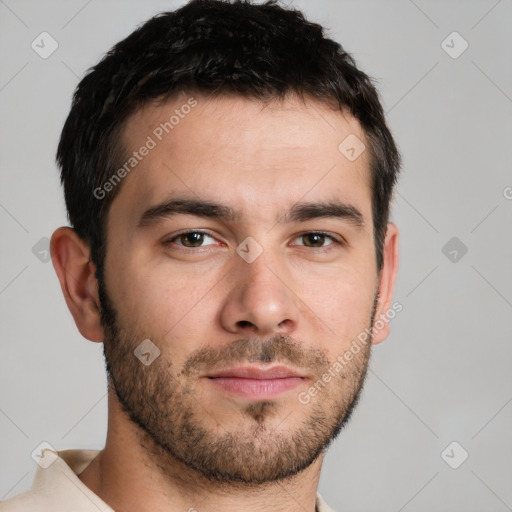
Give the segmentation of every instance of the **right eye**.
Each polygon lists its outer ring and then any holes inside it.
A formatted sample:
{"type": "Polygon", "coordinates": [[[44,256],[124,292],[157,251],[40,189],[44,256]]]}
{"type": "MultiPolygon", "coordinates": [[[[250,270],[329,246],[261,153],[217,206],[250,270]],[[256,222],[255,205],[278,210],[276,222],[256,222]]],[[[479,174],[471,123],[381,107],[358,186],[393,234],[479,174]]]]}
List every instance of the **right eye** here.
{"type": "MultiPolygon", "coordinates": [[[[173,243],[179,246],[187,248],[199,248],[204,247],[203,243],[206,237],[215,240],[211,235],[204,231],[192,230],[187,231],[176,234],[171,237],[166,239],[164,242],[166,245],[173,243]],[[180,243],[176,242],[180,240],[180,243]]],[[[205,245],[214,245],[210,243],[205,245]]]]}

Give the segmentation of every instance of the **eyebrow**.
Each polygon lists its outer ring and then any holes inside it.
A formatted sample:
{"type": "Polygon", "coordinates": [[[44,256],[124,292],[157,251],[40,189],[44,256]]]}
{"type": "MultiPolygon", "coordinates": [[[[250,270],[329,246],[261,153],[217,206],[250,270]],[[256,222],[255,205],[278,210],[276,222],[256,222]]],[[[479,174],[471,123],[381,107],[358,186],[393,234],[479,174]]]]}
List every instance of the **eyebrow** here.
{"type": "MultiPolygon", "coordinates": [[[[241,213],[228,206],[211,201],[192,198],[172,198],[148,209],[141,216],[138,223],[138,227],[146,227],[165,219],[181,214],[217,219],[233,223],[238,222],[242,217],[241,213]]],[[[303,202],[295,203],[288,212],[278,218],[277,222],[282,223],[304,222],[318,218],[338,218],[347,221],[355,227],[361,230],[365,227],[363,215],[355,206],[335,200],[324,202],[303,202]]]]}

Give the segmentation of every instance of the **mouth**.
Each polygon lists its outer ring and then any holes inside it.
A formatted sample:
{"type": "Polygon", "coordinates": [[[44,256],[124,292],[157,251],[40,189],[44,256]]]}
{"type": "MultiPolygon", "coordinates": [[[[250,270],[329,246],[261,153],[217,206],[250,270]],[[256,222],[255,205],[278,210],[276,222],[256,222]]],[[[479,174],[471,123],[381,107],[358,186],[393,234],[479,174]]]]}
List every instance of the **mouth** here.
{"type": "Polygon", "coordinates": [[[276,366],[268,368],[255,366],[241,366],[212,373],[205,376],[212,385],[219,389],[228,393],[240,396],[247,399],[256,400],[264,400],[276,397],[302,384],[308,380],[308,376],[284,366],[276,366]]]}

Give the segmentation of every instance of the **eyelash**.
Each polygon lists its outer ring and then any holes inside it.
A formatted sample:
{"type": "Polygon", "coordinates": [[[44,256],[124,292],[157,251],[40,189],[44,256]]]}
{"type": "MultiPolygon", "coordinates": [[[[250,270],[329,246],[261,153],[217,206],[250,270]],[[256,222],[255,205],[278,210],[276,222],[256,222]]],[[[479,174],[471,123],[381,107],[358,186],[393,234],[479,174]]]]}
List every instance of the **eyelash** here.
{"type": "MultiPolygon", "coordinates": [[[[296,236],[295,238],[299,238],[303,237],[307,235],[322,235],[331,240],[333,243],[323,247],[309,247],[305,245],[301,246],[318,251],[324,251],[329,250],[330,247],[336,244],[336,245],[341,246],[345,245],[345,242],[337,239],[333,236],[325,232],[321,231],[306,231],[296,236]]],[[[179,238],[188,234],[197,233],[203,234],[208,236],[212,238],[216,238],[212,234],[207,231],[199,230],[187,230],[174,235],[170,238],[163,240],[164,245],[169,245],[179,238]]],[[[176,245],[180,248],[178,250],[190,251],[194,250],[196,251],[204,249],[209,246],[188,247],[178,244],[176,245]]]]}

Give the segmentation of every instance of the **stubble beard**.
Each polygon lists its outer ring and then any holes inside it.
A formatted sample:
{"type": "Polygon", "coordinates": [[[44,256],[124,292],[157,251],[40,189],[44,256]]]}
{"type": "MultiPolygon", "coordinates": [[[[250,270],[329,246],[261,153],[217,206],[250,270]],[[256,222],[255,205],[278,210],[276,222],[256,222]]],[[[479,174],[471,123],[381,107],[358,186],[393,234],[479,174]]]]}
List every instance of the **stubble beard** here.
{"type": "MultiPolygon", "coordinates": [[[[192,353],[179,375],[164,353],[166,343],[152,339],[163,353],[147,367],[134,354],[134,350],[146,336],[142,336],[133,329],[125,329],[118,323],[118,314],[107,294],[104,286],[101,282],[99,288],[105,337],[103,345],[108,382],[113,389],[124,413],[139,429],[139,444],[151,454],[154,462],[164,474],[174,474],[178,462],[198,473],[207,480],[219,484],[255,486],[293,477],[309,467],[330,445],[348,422],[359,400],[367,372],[371,349],[371,335],[361,349],[339,374],[314,396],[308,404],[302,404],[294,394],[291,412],[286,412],[277,401],[250,401],[238,411],[239,421],[243,426],[231,431],[222,425],[218,426],[215,415],[201,399],[193,385],[200,370],[226,367],[231,363],[260,362],[264,363],[277,362],[313,370],[317,382],[332,365],[321,350],[308,349],[287,336],[277,335],[267,339],[243,338],[221,348],[204,348],[192,353]],[[287,427],[281,428],[278,420],[269,423],[277,418],[287,427]]],[[[375,298],[369,325],[370,332],[373,325],[376,302],[375,298]]]]}

